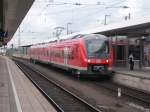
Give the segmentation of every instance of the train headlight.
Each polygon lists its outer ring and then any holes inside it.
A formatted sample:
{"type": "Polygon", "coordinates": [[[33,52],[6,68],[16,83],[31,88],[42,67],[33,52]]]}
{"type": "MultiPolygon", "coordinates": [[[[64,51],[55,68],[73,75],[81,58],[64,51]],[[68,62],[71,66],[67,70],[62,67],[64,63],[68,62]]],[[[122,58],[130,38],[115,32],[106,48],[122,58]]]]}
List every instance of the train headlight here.
{"type": "Polygon", "coordinates": [[[107,58],[106,62],[108,63],[109,61],[107,58]]]}
{"type": "Polygon", "coordinates": [[[90,58],[89,60],[88,58],[88,62],[91,62],[90,58]]]}

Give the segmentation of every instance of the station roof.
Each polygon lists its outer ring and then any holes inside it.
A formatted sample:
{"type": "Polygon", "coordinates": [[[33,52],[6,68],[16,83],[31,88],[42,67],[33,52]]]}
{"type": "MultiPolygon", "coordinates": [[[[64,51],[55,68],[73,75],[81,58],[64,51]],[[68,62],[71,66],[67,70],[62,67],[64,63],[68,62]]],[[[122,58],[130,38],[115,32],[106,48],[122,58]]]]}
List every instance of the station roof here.
{"type": "Polygon", "coordinates": [[[5,44],[12,38],[18,27],[27,13],[34,1],[35,0],[0,0],[0,31],[3,32],[8,32],[8,36],[4,38],[4,41],[0,40],[1,45],[2,44],[5,44]]]}
{"type": "Polygon", "coordinates": [[[114,23],[107,25],[103,25],[103,26],[92,29],[85,31],[81,32],[84,34],[94,33],[98,33],[103,34],[109,36],[121,35],[125,35],[129,37],[133,37],[148,36],[150,35],[150,17],[143,17],[145,18],[133,19],[129,20],[118,23],[114,23]]]}

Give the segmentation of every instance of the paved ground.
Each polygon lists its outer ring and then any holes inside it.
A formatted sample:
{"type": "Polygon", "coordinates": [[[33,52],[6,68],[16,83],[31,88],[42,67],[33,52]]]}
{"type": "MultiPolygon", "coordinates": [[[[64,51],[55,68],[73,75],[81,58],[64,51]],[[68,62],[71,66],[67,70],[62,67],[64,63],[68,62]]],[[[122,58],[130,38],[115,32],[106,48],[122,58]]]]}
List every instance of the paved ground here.
{"type": "Polygon", "coordinates": [[[9,76],[8,75],[7,66],[4,59],[0,56],[0,112],[10,112],[10,108],[9,97],[10,99],[9,94],[9,76]]]}
{"type": "Polygon", "coordinates": [[[114,68],[112,69],[118,73],[127,74],[125,75],[130,75],[141,78],[145,78],[150,79],[150,69],[149,68],[135,69],[131,71],[129,68],[117,67],[112,67],[114,68]]]}
{"type": "Polygon", "coordinates": [[[14,63],[14,62],[6,57],[4,57],[0,56],[0,112],[21,112],[56,112],[55,110],[44,97],[36,88],[26,77],[14,63]]]}

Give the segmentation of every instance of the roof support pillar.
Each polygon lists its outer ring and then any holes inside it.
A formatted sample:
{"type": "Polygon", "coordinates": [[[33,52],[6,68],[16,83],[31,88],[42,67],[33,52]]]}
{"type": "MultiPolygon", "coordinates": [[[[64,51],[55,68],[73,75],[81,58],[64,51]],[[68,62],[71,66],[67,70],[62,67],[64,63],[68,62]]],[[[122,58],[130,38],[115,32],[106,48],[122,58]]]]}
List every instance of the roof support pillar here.
{"type": "Polygon", "coordinates": [[[140,44],[139,42],[140,46],[140,55],[139,68],[140,70],[143,66],[144,54],[144,41],[145,37],[144,36],[140,38],[140,44]]]}

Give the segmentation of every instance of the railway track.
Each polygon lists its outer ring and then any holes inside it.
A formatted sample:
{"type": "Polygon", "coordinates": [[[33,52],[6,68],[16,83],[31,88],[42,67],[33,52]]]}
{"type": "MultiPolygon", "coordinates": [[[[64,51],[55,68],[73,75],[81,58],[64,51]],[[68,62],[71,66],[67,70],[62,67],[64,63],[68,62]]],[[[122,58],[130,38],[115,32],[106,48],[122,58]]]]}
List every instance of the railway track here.
{"type": "Polygon", "coordinates": [[[115,94],[118,94],[120,91],[121,96],[119,96],[117,97],[125,96],[129,97],[139,102],[141,102],[148,107],[150,106],[150,93],[149,93],[145,91],[139,90],[135,88],[129,87],[115,83],[116,82],[112,82],[111,79],[108,83],[108,81],[102,82],[104,81],[100,82],[93,82],[93,81],[89,83],[95,83],[96,86],[101,87],[102,87],[111,91],[115,92],[115,94]]]}
{"type": "Polygon", "coordinates": [[[101,112],[100,110],[88,103],[79,97],[67,90],[61,86],[57,84],[53,81],[49,79],[43,74],[38,70],[34,68],[28,66],[24,63],[17,60],[15,60],[15,62],[17,65],[24,73],[34,84],[46,97],[52,104],[58,112],[101,112]]]}

